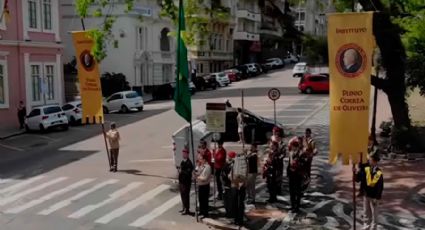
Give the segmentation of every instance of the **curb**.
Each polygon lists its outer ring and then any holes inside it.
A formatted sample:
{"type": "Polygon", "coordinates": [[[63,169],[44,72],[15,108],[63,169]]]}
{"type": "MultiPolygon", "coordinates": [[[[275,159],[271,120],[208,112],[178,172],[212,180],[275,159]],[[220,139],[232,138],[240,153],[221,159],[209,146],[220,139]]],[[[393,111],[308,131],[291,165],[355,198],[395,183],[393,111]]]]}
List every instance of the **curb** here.
{"type": "Polygon", "coordinates": [[[10,134],[6,134],[5,136],[0,136],[0,140],[5,140],[9,138],[21,135],[27,132],[23,131],[18,131],[10,134]]]}
{"type": "Polygon", "coordinates": [[[244,226],[230,225],[223,223],[220,221],[209,218],[203,218],[205,219],[201,219],[201,222],[207,225],[216,229],[225,230],[245,230],[248,228],[242,227],[244,226]]]}

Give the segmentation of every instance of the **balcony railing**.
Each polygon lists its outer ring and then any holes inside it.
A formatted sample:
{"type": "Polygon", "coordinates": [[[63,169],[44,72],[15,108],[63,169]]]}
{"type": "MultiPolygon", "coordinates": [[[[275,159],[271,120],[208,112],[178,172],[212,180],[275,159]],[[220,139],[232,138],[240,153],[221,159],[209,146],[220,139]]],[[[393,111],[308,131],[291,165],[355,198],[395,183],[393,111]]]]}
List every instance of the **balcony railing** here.
{"type": "Polygon", "coordinates": [[[256,13],[248,10],[244,10],[238,9],[236,13],[236,15],[238,18],[242,18],[253,21],[260,22],[261,20],[261,15],[260,13],[256,13]]]}
{"type": "Polygon", "coordinates": [[[236,40],[240,40],[255,41],[259,41],[260,39],[260,35],[255,33],[244,32],[236,31],[234,34],[233,39],[236,40]]]}

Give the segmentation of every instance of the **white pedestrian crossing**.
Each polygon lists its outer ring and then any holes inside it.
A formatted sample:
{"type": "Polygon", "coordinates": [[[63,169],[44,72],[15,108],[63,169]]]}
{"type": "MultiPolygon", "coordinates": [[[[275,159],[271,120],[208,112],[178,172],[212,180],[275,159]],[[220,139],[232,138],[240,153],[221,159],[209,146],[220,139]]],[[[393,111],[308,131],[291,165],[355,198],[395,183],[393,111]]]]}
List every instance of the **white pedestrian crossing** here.
{"type": "Polygon", "coordinates": [[[50,186],[58,183],[67,179],[67,177],[60,177],[45,183],[39,185],[30,189],[28,189],[20,193],[17,193],[13,195],[0,199],[0,206],[4,206],[5,205],[13,202],[25,196],[30,194],[44,189],[50,186]]]}
{"type": "MultiPolygon", "coordinates": [[[[77,219],[81,219],[85,217],[93,218],[93,224],[110,224],[115,220],[122,221],[133,215],[138,208],[142,208],[149,211],[145,214],[128,222],[122,222],[123,226],[136,227],[141,227],[148,224],[170,210],[176,207],[180,202],[180,195],[172,190],[172,185],[164,184],[160,184],[145,191],[142,186],[146,182],[129,182],[122,184],[118,179],[109,179],[103,180],[95,178],[79,178],[77,181],[67,177],[51,177],[43,175],[25,179],[21,181],[14,178],[6,179],[2,179],[4,195],[0,198],[0,212],[6,215],[31,215],[31,210],[34,210],[34,215],[46,216],[55,214],[64,218],[77,219]],[[90,202],[88,195],[102,194],[102,197],[96,196],[96,202],[90,202]],[[159,198],[160,206],[152,206],[158,203],[158,199],[152,205],[151,201],[159,198]],[[125,203],[121,200],[125,196],[125,203]],[[64,208],[64,212],[58,212],[64,208]],[[111,191],[105,194],[104,191],[111,191]],[[109,209],[106,213],[104,209],[109,209]]],[[[260,183],[257,187],[262,186],[260,183]]]]}
{"type": "Polygon", "coordinates": [[[170,188],[170,186],[168,185],[160,185],[154,189],[147,192],[142,195],[134,200],[130,201],[123,206],[96,220],[95,222],[98,223],[106,224],[113,220],[114,219],[119,217],[130,211],[134,210],[135,208],[152,199],[159,194],[166,190],[170,188]]]}
{"type": "Polygon", "coordinates": [[[116,184],[119,181],[115,179],[111,179],[111,180],[106,181],[98,184],[89,189],[83,191],[70,198],[63,200],[62,201],[55,204],[46,209],[45,209],[38,213],[40,215],[49,215],[54,212],[68,206],[74,202],[79,200],[84,197],[108,185],[116,184]]]}
{"type": "Polygon", "coordinates": [[[137,188],[143,184],[143,182],[132,182],[125,187],[109,195],[109,198],[99,203],[92,205],[87,206],[75,212],[68,216],[70,218],[77,219],[82,217],[97,209],[110,203],[111,203],[116,200],[120,197],[137,188]]]}
{"type": "MultiPolygon", "coordinates": [[[[28,185],[39,180],[43,179],[45,177],[43,176],[37,176],[32,178],[31,178],[18,183],[6,188],[0,190],[0,194],[3,195],[5,195],[5,193],[11,193],[20,189],[27,186],[28,185]]],[[[7,181],[5,180],[7,182],[13,181],[13,179],[7,179],[7,181]]]]}
{"type": "Polygon", "coordinates": [[[151,221],[157,217],[161,215],[171,208],[180,203],[180,197],[181,196],[177,195],[160,206],[156,208],[149,213],[141,217],[129,225],[129,226],[136,227],[141,227],[147,224],[151,221]]]}
{"type": "Polygon", "coordinates": [[[89,183],[95,180],[96,179],[89,178],[88,179],[84,179],[59,190],[57,190],[42,197],[31,201],[26,203],[25,204],[5,211],[5,213],[14,214],[20,213],[21,212],[25,210],[40,204],[44,202],[54,198],[58,196],[73,190],[84,185],[89,183]]]}

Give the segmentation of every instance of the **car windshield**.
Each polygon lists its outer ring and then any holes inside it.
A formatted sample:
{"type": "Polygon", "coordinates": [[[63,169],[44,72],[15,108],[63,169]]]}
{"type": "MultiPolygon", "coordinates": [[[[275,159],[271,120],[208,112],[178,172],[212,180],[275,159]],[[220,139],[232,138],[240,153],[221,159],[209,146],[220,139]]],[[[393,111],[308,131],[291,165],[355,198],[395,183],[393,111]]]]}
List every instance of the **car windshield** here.
{"type": "Polygon", "coordinates": [[[219,73],[218,76],[220,77],[224,77],[227,76],[223,73],[219,73]]]}
{"type": "Polygon", "coordinates": [[[135,98],[140,96],[135,92],[131,92],[126,94],[126,98],[135,98]]]}
{"type": "Polygon", "coordinates": [[[61,108],[57,106],[52,106],[54,107],[47,107],[43,109],[45,115],[46,114],[51,114],[61,112],[61,108]]]}

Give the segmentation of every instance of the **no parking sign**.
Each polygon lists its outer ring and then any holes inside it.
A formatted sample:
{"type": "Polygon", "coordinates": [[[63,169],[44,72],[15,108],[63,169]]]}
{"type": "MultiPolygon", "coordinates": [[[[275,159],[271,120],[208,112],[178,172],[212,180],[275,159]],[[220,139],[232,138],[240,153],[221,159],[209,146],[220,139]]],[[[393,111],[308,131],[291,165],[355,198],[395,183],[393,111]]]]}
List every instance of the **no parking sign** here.
{"type": "Polygon", "coordinates": [[[278,100],[279,99],[281,94],[279,90],[280,89],[274,88],[273,88],[268,91],[268,95],[269,99],[271,99],[273,101],[274,107],[274,122],[276,126],[276,100],[278,100]]]}

